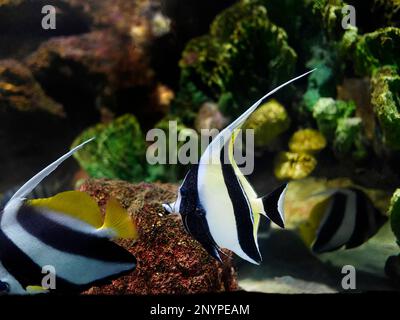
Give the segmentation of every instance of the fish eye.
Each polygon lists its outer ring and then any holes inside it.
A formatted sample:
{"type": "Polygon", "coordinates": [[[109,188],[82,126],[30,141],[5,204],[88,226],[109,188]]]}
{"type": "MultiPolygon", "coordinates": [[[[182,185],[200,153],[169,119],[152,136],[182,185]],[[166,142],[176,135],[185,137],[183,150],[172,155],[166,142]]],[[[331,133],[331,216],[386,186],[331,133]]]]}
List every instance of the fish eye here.
{"type": "Polygon", "coordinates": [[[10,292],[10,287],[8,283],[6,282],[4,282],[0,281],[0,295],[2,294],[6,294],[10,292]]]}

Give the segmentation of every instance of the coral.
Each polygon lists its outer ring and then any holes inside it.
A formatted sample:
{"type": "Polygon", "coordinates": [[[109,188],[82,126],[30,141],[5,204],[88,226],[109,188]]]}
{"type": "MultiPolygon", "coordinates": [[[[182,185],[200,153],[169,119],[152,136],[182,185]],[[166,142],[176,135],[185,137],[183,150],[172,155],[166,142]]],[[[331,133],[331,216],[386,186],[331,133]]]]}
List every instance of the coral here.
{"type": "Polygon", "coordinates": [[[372,75],[375,70],[386,65],[390,65],[399,68],[400,66],[400,59],[398,53],[400,50],[400,28],[391,27],[379,29],[374,32],[363,35],[359,40],[356,46],[355,55],[355,70],[361,75],[372,75]]]}
{"type": "MultiPolygon", "coordinates": [[[[165,159],[165,163],[150,165],[148,167],[147,181],[162,181],[175,182],[179,180],[179,177],[184,175],[184,169],[178,160],[175,165],[171,159],[178,158],[180,148],[184,143],[184,141],[179,140],[179,136],[188,132],[189,135],[197,135],[195,131],[185,126],[179,117],[171,115],[165,117],[156,124],[154,128],[157,129],[161,129],[165,134],[166,142],[165,159]],[[177,141],[177,150],[170,149],[170,140],[171,138],[177,141]],[[176,137],[170,136],[170,134],[176,134],[176,137]]],[[[152,150],[152,146],[150,146],[147,153],[150,154],[152,150]]],[[[160,150],[158,150],[157,155],[159,155],[160,150]]]]}
{"type": "Polygon", "coordinates": [[[99,124],[94,127],[88,129],[79,136],[75,141],[73,147],[92,137],[96,137],[95,141],[74,155],[82,167],[91,177],[100,178],[107,178],[122,179],[128,181],[142,181],[146,176],[145,149],[144,138],[139,125],[136,119],[133,115],[125,115],[108,124],[99,124]]]}
{"type": "Polygon", "coordinates": [[[396,191],[394,192],[390,201],[390,204],[388,212],[389,212],[391,226],[392,230],[395,235],[397,239],[398,244],[400,245],[400,189],[396,189],[396,191]]]}
{"type": "Polygon", "coordinates": [[[47,112],[54,115],[60,116],[64,115],[63,107],[47,96],[43,89],[34,78],[31,72],[27,67],[15,60],[0,60],[0,104],[2,111],[8,108],[14,108],[15,110],[32,112],[33,111],[40,111],[47,112]]]}
{"type": "Polygon", "coordinates": [[[175,115],[181,119],[185,124],[190,125],[194,123],[198,111],[202,104],[203,104],[211,99],[206,95],[199,89],[196,86],[193,82],[181,80],[180,84],[180,88],[171,106],[171,114],[175,115]]]}
{"type": "MultiPolygon", "coordinates": [[[[89,17],[90,29],[83,33],[60,37],[54,37],[42,43],[37,50],[25,60],[39,82],[49,94],[63,104],[67,115],[74,121],[86,120],[85,126],[98,122],[103,114],[118,116],[127,113],[134,113],[146,127],[150,127],[168,112],[174,93],[169,89],[171,81],[159,69],[155,70],[160,62],[155,52],[163,52],[163,63],[170,58],[171,42],[157,43],[157,50],[154,49],[159,38],[169,33],[168,20],[161,12],[161,0],[126,1],[122,0],[85,1],[63,0],[62,3],[89,17]]],[[[175,67],[167,67],[177,73],[178,69],[175,62],[175,67]]]]}
{"type": "Polygon", "coordinates": [[[371,87],[369,78],[345,78],[342,84],[339,85],[337,89],[337,99],[347,101],[354,101],[356,105],[356,116],[361,118],[365,133],[366,137],[371,141],[373,140],[376,133],[375,131],[376,125],[375,116],[372,105],[371,100],[371,87]]]}
{"type": "Polygon", "coordinates": [[[357,117],[349,118],[339,119],[335,134],[333,146],[335,151],[342,157],[350,156],[353,160],[357,161],[362,160],[367,157],[367,152],[366,147],[363,140],[363,128],[362,119],[357,117]]]}
{"type": "Polygon", "coordinates": [[[339,43],[339,53],[340,53],[342,57],[346,57],[348,54],[349,56],[352,54],[359,39],[358,29],[356,27],[350,26],[348,30],[345,31],[342,38],[339,43]]]}
{"type": "Polygon", "coordinates": [[[139,232],[138,242],[123,241],[119,243],[136,256],[138,263],[136,270],[132,273],[114,281],[109,285],[89,289],[85,294],[135,294],[146,295],[169,294],[186,294],[229,291],[234,291],[238,289],[236,274],[232,262],[232,254],[224,249],[226,255],[222,255],[223,260],[222,264],[213,259],[189,234],[185,232],[179,216],[165,215],[161,203],[175,201],[177,186],[169,184],[150,184],[142,183],[135,185],[120,181],[100,180],[88,180],[80,189],[87,192],[98,201],[99,205],[103,208],[108,198],[112,196],[119,200],[135,221],[139,232]]]}
{"type": "Polygon", "coordinates": [[[400,27],[400,2],[397,0],[374,0],[376,8],[377,7],[383,9],[383,13],[385,20],[387,24],[393,26],[400,27]]]}
{"type": "Polygon", "coordinates": [[[321,98],[314,107],[313,114],[319,129],[329,141],[333,143],[333,148],[336,154],[340,158],[344,158],[348,159],[348,157],[357,162],[366,158],[368,154],[366,146],[366,141],[363,122],[361,118],[354,116],[357,107],[353,101],[349,101],[335,100],[331,98],[321,98]]]}
{"type": "MultiPolygon", "coordinates": [[[[121,105],[123,100],[118,97],[118,92],[137,87],[149,89],[142,91],[147,94],[145,98],[137,96],[139,101],[145,101],[150,106],[150,97],[153,91],[157,89],[153,72],[146,57],[146,53],[139,49],[135,49],[130,42],[108,30],[101,30],[77,36],[55,38],[43,43],[37,51],[27,58],[27,64],[44,88],[63,103],[67,113],[78,113],[77,117],[81,117],[84,112],[96,113],[97,109],[105,107],[115,112],[132,109],[132,105],[121,105]],[[66,92],[60,92],[58,87],[76,91],[74,97],[66,96],[66,92]]],[[[136,105],[136,111],[142,110],[136,105]]]]}
{"type": "Polygon", "coordinates": [[[296,179],[301,179],[306,177],[312,173],[315,168],[317,164],[317,160],[312,155],[305,153],[281,152],[276,156],[275,163],[274,173],[277,178],[281,180],[296,179]]]}
{"type": "Polygon", "coordinates": [[[254,130],[255,146],[260,147],[264,147],[271,143],[273,140],[288,129],[290,125],[290,119],[285,107],[275,100],[270,100],[259,107],[248,119],[243,126],[243,130],[250,129],[254,130]]]}
{"type": "Polygon", "coordinates": [[[312,129],[303,129],[295,132],[292,136],[289,141],[289,147],[290,151],[295,152],[316,153],[320,151],[325,148],[327,143],[325,137],[321,133],[316,130],[312,129]]]}
{"type": "Polygon", "coordinates": [[[270,19],[275,23],[286,30],[289,36],[295,35],[299,35],[299,39],[294,38],[289,40],[293,42],[301,41],[300,42],[306,41],[309,39],[300,39],[304,32],[308,32],[310,26],[315,28],[314,21],[310,18],[313,18],[313,14],[312,9],[313,5],[313,1],[303,0],[259,0],[257,1],[267,8],[270,19]],[[283,11],[286,14],[282,14],[283,11]]]}
{"type": "Polygon", "coordinates": [[[195,120],[194,127],[197,131],[197,132],[201,132],[202,129],[208,129],[206,130],[216,129],[220,130],[224,128],[228,122],[226,118],[222,115],[219,109],[217,104],[209,102],[205,102],[200,108],[195,120]]]}
{"type": "Polygon", "coordinates": [[[347,118],[353,115],[356,109],[354,102],[336,101],[331,98],[320,98],[315,105],[313,109],[313,116],[317,123],[319,129],[329,141],[332,141],[334,138],[339,119],[347,118]]]}
{"type": "Polygon", "coordinates": [[[303,99],[303,103],[307,112],[312,112],[315,105],[320,97],[335,97],[335,84],[338,71],[337,55],[334,49],[328,43],[325,46],[313,45],[310,50],[311,54],[311,58],[307,62],[307,68],[317,68],[308,78],[308,83],[307,90],[304,94],[303,99]]]}
{"type": "Polygon", "coordinates": [[[313,8],[314,13],[321,19],[324,29],[327,33],[332,34],[336,34],[344,32],[341,26],[341,22],[343,18],[342,9],[346,4],[343,0],[319,0],[315,2],[313,8]]]}
{"type": "Polygon", "coordinates": [[[222,94],[231,93],[233,104],[226,114],[236,116],[250,102],[265,93],[266,88],[278,84],[292,75],[296,61],[297,55],[287,42],[287,36],[284,30],[278,27],[269,20],[265,7],[253,1],[239,1],[216,17],[211,26],[209,34],[192,40],[188,43],[182,55],[180,65],[185,81],[192,81],[215,100],[219,100],[222,94]]]}
{"type": "Polygon", "coordinates": [[[122,34],[131,35],[137,43],[143,42],[147,44],[152,41],[154,37],[162,36],[170,31],[170,20],[162,14],[162,4],[160,0],[142,0],[136,1],[114,0],[88,0],[84,2],[77,0],[62,0],[90,16],[94,28],[98,28],[111,27],[117,32],[122,34]]]}
{"type": "Polygon", "coordinates": [[[63,107],[49,96],[35,79],[27,67],[16,60],[9,59],[0,61],[0,150],[0,159],[1,167],[4,173],[0,183],[2,191],[21,183],[44,163],[50,163],[61,153],[65,152],[65,146],[69,145],[75,134],[65,116],[63,107]]]}
{"type": "Polygon", "coordinates": [[[386,66],[376,71],[373,76],[371,81],[372,83],[372,103],[382,131],[383,131],[385,145],[390,149],[395,150],[400,150],[400,115],[399,111],[400,105],[400,76],[397,70],[392,67],[386,66]]]}

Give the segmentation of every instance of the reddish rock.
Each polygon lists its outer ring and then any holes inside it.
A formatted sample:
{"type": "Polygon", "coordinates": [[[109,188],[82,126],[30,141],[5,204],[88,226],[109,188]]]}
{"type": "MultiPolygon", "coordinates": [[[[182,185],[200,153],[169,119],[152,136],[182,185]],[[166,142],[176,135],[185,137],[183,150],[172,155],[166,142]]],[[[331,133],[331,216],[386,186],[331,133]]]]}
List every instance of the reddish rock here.
{"type": "MultiPolygon", "coordinates": [[[[6,190],[22,183],[34,172],[38,172],[42,167],[44,163],[50,163],[61,154],[65,152],[65,146],[70,144],[72,139],[77,133],[71,130],[71,126],[64,115],[64,110],[62,106],[50,97],[46,93],[27,67],[16,60],[0,60],[0,148],[0,161],[3,172],[8,174],[3,174],[0,184],[0,190],[6,190]]],[[[68,175],[69,171],[65,169],[73,170],[71,162],[58,171],[68,175]]]]}
{"type": "Polygon", "coordinates": [[[31,72],[27,67],[15,60],[10,59],[8,60],[0,60],[0,112],[3,112],[7,109],[12,108],[19,111],[25,111],[29,112],[38,111],[42,111],[59,116],[63,116],[63,107],[47,96],[40,85],[34,78],[31,72]]]}
{"type": "Polygon", "coordinates": [[[135,39],[136,41],[145,40],[145,42],[149,42],[155,37],[162,35],[159,31],[164,29],[164,34],[169,31],[168,18],[162,21],[159,19],[162,9],[162,0],[137,0],[133,1],[119,0],[88,0],[84,1],[76,0],[62,0],[70,5],[77,8],[92,18],[94,28],[106,28],[111,27],[117,32],[130,35],[135,36],[135,28],[141,28],[144,32],[140,33],[140,38],[135,39]]]}
{"type": "Polygon", "coordinates": [[[232,253],[225,251],[226,255],[222,256],[223,264],[216,261],[193,239],[185,231],[179,216],[175,215],[165,215],[161,204],[175,199],[177,187],[171,184],[152,184],[142,183],[134,185],[120,181],[102,180],[89,180],[81,186],[80,190],[87,192],[97,200],[99,204],[103,208],[110,195],[117,198],[128,211],[137,225],[140,237],[135,244],[131,241],[119,241],[122,245],[136,256],[138,263],[136,270],[130,274],[113,281],[108,285],[90,288],[85,294],[140,294],[144,295],[159,294],[186,294],[212,292],[233,291],[238,289],[236,273],[232,263],[232,253]]]}
{"type": "Polygon", "coordinates": [[[68,116],[79,123],[87,118],[87,125],[100,121],[101,115],[108,114],[103,110],[109,110],[116,115],[127,113],[133,113],[143,122],[145,127],[150,127],[168,111],[171,99],[165,99],[162,95],[170,90],[161,84],[157,78],[150,61],[151,55],[146,45],[136,43],[134,38],[129,35],[116,32],[113,28],[97,30],[83,35],[53,38],[41,45],[38,50],[26,59],[27,64],[47,93],[63,104],[68,116]]]}

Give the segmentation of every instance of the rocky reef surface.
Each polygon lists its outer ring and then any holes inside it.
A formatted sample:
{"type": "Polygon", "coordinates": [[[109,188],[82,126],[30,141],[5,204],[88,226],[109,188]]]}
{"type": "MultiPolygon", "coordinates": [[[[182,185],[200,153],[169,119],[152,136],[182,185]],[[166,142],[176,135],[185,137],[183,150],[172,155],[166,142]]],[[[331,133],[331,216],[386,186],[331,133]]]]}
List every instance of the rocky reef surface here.
{"type": "Polygon", "coordinates": [[[103,208],[109,197],[116,197],[127,210],[136,223],[140,238],[134,243],[124,240],[119,243],[135,255],[138,261],[138,266],[132,274],[119,278],[108,285],[90,288],[85,294],[187,294],[212,292],[233,291],[238,289],[237,276],[232,259],[232,253],[224,250],[223,263],[219,263],[204,250],[201,245],[185,232],[180,217],[175,215],[166,215],[161,203],[174,201],[177,189],[176,185],[168,184],[131,184],[122,181],[99,179],[101,180],[89,180],[81,186],[79,190],[89,193],[103,208]]]}

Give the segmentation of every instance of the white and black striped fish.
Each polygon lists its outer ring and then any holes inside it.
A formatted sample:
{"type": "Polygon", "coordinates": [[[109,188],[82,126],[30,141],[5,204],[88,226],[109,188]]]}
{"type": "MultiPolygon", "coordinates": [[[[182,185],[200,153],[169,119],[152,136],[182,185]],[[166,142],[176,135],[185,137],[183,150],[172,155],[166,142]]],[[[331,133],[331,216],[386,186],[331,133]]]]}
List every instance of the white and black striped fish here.
{"type": "Polygon", "coordinates": [[[323,193],[330,195],[325,204],[323,217],[314,242],[311,249],[316,253],[322,253],[336,250],[344,247],[348,249],[354,248],[360,246],[370,238],[377,233],[377,232],[387,220],[375,206],[370,199],[362,190],[355,188],[344,188],[340,189],[335,189],[323,193]]]}
{"type": "Polygon", "coordinates": [[[83,144],[75,148],[43,170],[20,188],[9,201],[0,215],[0,293],[23,294],[49,292],[42,284],[43,277],[42,268],[50,266],[55,270],[55,292],[79,292],[101,281],[107,280],[133,270],[136,265],[136,258],[127,251],[110,240],[114,238],[137,238],[137,233],[135,227],[129,216],[116,200],[110,199],[106,207],[106,214],[104,220],[96,202],[87,193],[76,191],[71,191],[60,193],[51,198],[28,200],[24,199],[42,180],[89,140],[83,144]]]}
{"type": "Polygon", "coordinates": [[[257,235],[261,215],[267,216],[279,226],[284,227],[283,201],[286,189],[286,185],[279,188],[266,197],[259,197],[238,167],[233,156],[233,146],[239,129],[250,115],[266,98],[285,86],[313,71],[310,71],[285,83],[267,94],[258,101],[219,134],[209,145],[201,157],[198,165],[192,167],[186,176],[179,190],[177,200],[173,203],[163,205],[167,212],[181,214],[185,228],[195,239],[199,241],[209,254],[221,261],[219,253],[220,248],[226,248],[232,251],[242,258],[254,264],[259,264],[262,259],[258,248],[257,235]],[[225,161],[225,154],[228,154],[229,161],[225,161]]]}

